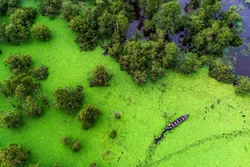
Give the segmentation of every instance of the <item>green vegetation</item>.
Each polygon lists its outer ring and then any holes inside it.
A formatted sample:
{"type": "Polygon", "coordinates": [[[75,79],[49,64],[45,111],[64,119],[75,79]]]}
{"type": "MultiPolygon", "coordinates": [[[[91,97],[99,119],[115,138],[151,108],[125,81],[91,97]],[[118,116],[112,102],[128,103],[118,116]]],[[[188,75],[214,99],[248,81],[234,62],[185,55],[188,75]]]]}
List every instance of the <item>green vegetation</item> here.
{"type": "Polygon", "coordinates": [[[100,110],[95,107],[90,105],[86,105],[80,112],[78,115],[77,120],[82,124],[82,128],[85,129],[89,129],[92,125],[93,127],[93,124],[98,117],[100,114],[101,116],[101,114],[100,110]]]}
{"type": "Polygon", "coordinates": [[[57,109],[65,111],[67,114],[71,114],[72,112],[77,110],[80,109],[81,106],[83,102],[83,96],[82,91],[83,87],[81,86],[77,86],[76,89],[71,88],[69,87],[63,88],[59,88],[54,92],[55,100],[55,105],[57,109]]]}
{"type": "Polygon", "coordinates": [[[237,85],[235,90],[236,94],[237,94],[241,95],[248,94],[250,93],[250,81],[248,77],[246,76],[240,76],[242,77],[238,77],[238,85],[237,85]]]}
{"type": "Polygon", "coordinates": [[[23,124],[22,119],[22,115],[19,113],[15,113],[10,111],[8,112],[1,112],[0,115],[1,113],[0,118],[0,123],[6,125],[8,129],[9,128],[12,128],[19,127],[23,124]]]}
{"type": "Polygon", "coordinates": [[[108,83],[112,77],[112,75],[108,73],[103,65],[100,65],[96,66],[96,67],[93,72],[93,77],[89,79],[90,81],[89,80],[89,85],[90,87],[97,86],[106,86],[110,85],[108,83]]]}
{"type": "MultiPolygon", "coordinates": [[[[219,33],[209,25],[216,19],[222,22],[220,15],[211,15],[216,6],[212,5],[205,10],[205,15],[199,14],[206,25],[200,29],[193,28],[184,40],[189,44],[179,49],[175,43],[169,41],[166,31],[170,30],[173,34],[188,25],[190,30],[190,18],[198,15],[199,10],[187,16],[179,16],[177,11],[176,20],[172,20],[161,7],[172,4],[179,7],[173,0],[162,5],[163,1],[127,1],[115,0],[113,1],[100,1],[88,3],[77,1],[63,1],[61,9],[61,16],[66,22],[59,18],[52,12],[54,20],[38,15],[35,22],[49,27],[53,35],[53,39],[43,42],[32,39],[18,46],[12,46],[8,41],[1,42],[1,48],[3,52],[0,57],[0,61],[9,61],[6,65],[0,64],[1,73],[0,78],[0,113],[8,122],[0,121],[5,125],[0,128],[1,139],[0,148],[4,149],[11,143],[17,143],[32,151],[32,155],[25,164],[29,166],[98,166],[157,166],[201,166],[205,164],[209,166],[247,166],[249,162],[247,151],[250,147],[248,140],[250,132],[248,127],[249,115],[249,96],[238,96],[232,92],[236,89],[231,85],[218,82],[212,78],[227,80],[231,74],[232,70],[225,70],[223,63],[212,62],[217,57],[222,55],[212,50],[197,50],[201,45],[194,45],[192,36],[202,31],[204,27],[211,28],[214,33],[213,39],[218,39],[223,32],[219,33]],[[134,4],[141,5],[145,2],[149,5],[144,5],[146,18],[150,24],[148,29],[150,41],[144,38],[142,33],[125,41],[125,32],[132,18],[134,4]],[[108,87],[97,86],[90,88],[88,78],[92,77],[91,72],[101,63],[114,77],[108,83],[108,87]],[[189,119],[169,133],[165,137],[157,146],[153,144],[154,136],[158,136],[168,123],[187,112],[191,113],[189,119]],[[97,45],[100,40],[104,41],[104,45],[111,56],[102,56],[103,50],[97,45]],[[93,51],[80,52],[78,46],[72,41],[79,38],[79,46],[84,50],[93,49],[93,51]],[[33,55],[31,63],[25,63],[24,55],[33,55]],[[38,119],[29,118],[40,114],[44,115],[38,119]],[[164,17],[154,16],[158,11],[164,17]],[[72,115],[67,115],[57,110],[62,110],[72,115]],[[9,55],[18,57],[9,60],[9,55]],[[164,18],[170,20],[166,26],[164,18]],[[50,75],[47,81],[48,67],[50,75]],[[24,115],[20,121],[18,115],[24,115]],[[80,151],[83,143],[84,151],[80,151]],[[84,86],[84,101],[82,90],[84,86]],[[170,27],[175,24],[179,27],[170,27]],[[156,17],[160,22],[155,22],[156,17]],[[72,33],[70,28],[77,33],[72,33]],[[14,126],[8,128],[9,124],[14,126]],[[50,101],[55,102],[50,105],[50,101]]],[[[228,27],[230,31],[226,31],[225,38],[219,42],[217,50],[237,44],[238,30],[234,29],[234,24],[230,25],[237,14],[232,10],[232,14],[225,23],[217,25],[228,27]],[[231,37],[237,41],[230,41],[231,37]],[[233,32],[233,36],[228,34],[233,32]]],[[[246,80],[239,79],[236,88],[247,87],[246,80]]],[[[33,0],[22,1],[21,5],[28,7],[35,4],[33,0]]],[[[214,45],[209,36],[202,38],[205,45],[214,45]]],[[[5,30],[0,28],[0,38],[5,35],[5,30]]],[[[50,1],[51,4],[59,1],[50,1]]]]}
{"type": "Polygon", "coordinates": [[[62,2],[61,0],[41,0],[39,4],[40,11],[43,16],[47,16],[52,19],[54,19],[54,18],[58,13],[59,15],[60,8],[61,10],[62,2]]]}
{"type": "Polygon", "coordinates": [[[3,167],[14,167],[18,166],[20,167],[24,167],[25,164],[31,152],[29,150],[25,151],[19,145],[15,144],[11,144],[6,148],[4,148],[0,150],[0,165],[3,167]]]}
{"type": "Polygon", "coordinates": [[[31,31],[32,36],[34,39],[44,41],[48,41],[51,37],[51,32],[48,28],[47,26],[39,24],[34,24],[36,25],[33,25],[30,31],[31,31]]]}

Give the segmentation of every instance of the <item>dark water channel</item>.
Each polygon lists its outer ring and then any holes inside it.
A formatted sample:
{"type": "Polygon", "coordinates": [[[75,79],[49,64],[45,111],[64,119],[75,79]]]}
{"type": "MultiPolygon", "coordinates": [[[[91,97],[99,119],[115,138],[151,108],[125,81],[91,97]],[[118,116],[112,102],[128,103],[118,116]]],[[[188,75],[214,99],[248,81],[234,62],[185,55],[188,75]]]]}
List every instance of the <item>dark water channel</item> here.
{"type": "MultiPolygon", "coordinates": [[[[250,2],[249,5],[248,5],[244,3],[244,0],[222,0],[222,10],[228,10],[232,5],[236,5],[239,13],[243,18],[243,22],[242,24],[243,32],[239,35],[244,39],[244,43],[242,46],[235,48],[229,48],[225,50],[226,55],[230,55],[235,58],[234,65],[235,69],[235,73],[238,75],[250,76],[250,2]]],[[[141,10],[137,8],[136,15],[134,21],[130,23],[129,29],[128,30],[126,34],[126,39],[128,39],[133,36],[137,33],[139,32],[143,32],[143,25],[144,19],[142,16],[143,14],[141,10]]],[[[170,36],[171,40],[175,42],[179,45],[180,48],[183,47],[180,41],[186,33],[181,32],[174,35],[170,36]]],[[[189,0],[180,0],[180,3],[182,10],[183,13],[187,12],[189,8],[189,0]]]]}

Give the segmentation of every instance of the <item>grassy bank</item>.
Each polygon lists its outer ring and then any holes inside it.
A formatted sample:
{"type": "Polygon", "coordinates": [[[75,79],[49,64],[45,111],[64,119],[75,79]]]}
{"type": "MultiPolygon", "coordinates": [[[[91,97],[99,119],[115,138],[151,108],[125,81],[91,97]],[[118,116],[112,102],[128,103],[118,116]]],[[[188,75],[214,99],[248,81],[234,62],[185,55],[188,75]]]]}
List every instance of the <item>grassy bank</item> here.
{"type": "MultiPolygon", "coordinates": [[[[45,115],[37,119],[25,118],[25,124],[21,129],[11,130],[0,127],[0,147],[5,147],[10,143],[16,143],[32,151],[30,163],[38,162],[42,166],[51,166],[55,163],[60,164],[64,167],[84,167],[95,161],[99,166],[169,166],[204,166],[226,166],[230,167],[239,166],[250,166],[250,144],[249,140],[250,132],[250,108],[249,97],[240,97],[235,95],[233,86],[220,83],[207,76],[207,68],[203,68],[197,73],[190,75],[183,75],[168,70],[164,77],[154,84],[148,83],[142,87],[136,86],[129,75],[121,71],[118,63],[111,57],[102,55],[103,50],[99,47],[91,52],[80,52],[78,46],[74,43],[75,35],[67,28],[66,23],[59,19],[51,20],[45,17],[39,16],[36,21],[46,25],[52,30],[52,40],[45,43],[32,40],[19,46],[12,46],[0,43],[3,53],[0,57],[0,62],[11,54],[20,53],[32,55],[34,66],[43,64],[49,67],[49,76],[47,80],[42,82],[42,90],[46,92],[50,100],[54,99],[52,95],[57,87],[82,85],[85,98],[84,103],[94,105],[102,111],[102,115],[93,127],[88,130],[82,130],[80,124],[75,121],[76,115],[67,115],[52,108],[45,111],[45,115]],[[109,87],[101,87],[89,88],[87,79],[97,64],[103,64],[114,75],[109,87]],[[186,113],[190,113],[189,119],[170,133],[166,134],[165,138],[156,146],[152,144],[154,136],[158,136],[169,122],[186,113]],[[78,153],[74,153],[59,142],[60,137],[66,134],[74,139],[81,139],[84,148],[78,153]],[[115,129],[118,133],[116,140],[109,139],[109,133],[115,129]],[[114,120],[113,111],[119,111],[122,115],[121,120],[114,120]],[[166,111],[167,117],[163,117],[166,111]]],[[[0,81],[6,79],[10,74],[9,69],[0,63],[0,81]]],[[[0,100],[0,110],[7,110],[12,108],[1,95],[0,100]]]]}

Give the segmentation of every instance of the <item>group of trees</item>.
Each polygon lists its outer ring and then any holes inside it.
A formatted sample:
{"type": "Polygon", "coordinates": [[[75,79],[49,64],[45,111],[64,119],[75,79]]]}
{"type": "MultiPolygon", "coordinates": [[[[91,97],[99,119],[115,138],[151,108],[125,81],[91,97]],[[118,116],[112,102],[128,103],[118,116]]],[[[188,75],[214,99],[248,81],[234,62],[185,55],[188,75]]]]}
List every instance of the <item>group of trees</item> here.
{"type": "Polygon", "coordinates": [[[6,100],[12,104],[16,111],[3,112],[1,118],[1,122],[9,128],[18,127],[22,124],[21,118],[23,110],[27,116],[34,117],[40,117],[43,113],[43,106],[49,104],[44,94],[41,92],[39,80],[45,80],[48,76],[47,67],[43,66],[38,68],[39,69],[34,68],[30,68],[32,63],[32,59],[29,55],[17,54],[10,56],[4,60],[4,64],[11,70],[12,75],[2,83],[0,85],[0,92],[6,99],[6,100]],[[38,75],[42,74],[42,76],[38,75]]]}

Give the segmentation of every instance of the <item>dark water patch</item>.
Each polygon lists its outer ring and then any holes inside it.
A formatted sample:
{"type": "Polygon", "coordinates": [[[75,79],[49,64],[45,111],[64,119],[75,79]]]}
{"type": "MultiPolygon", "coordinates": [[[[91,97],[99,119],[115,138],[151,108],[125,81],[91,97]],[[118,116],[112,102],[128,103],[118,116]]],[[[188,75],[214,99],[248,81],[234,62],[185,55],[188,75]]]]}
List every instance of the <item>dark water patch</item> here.
{"type": "Polygon", "coordinates": [[[238,75],[249,76],[250,78],[250,57],[244,58],[246,57],[237,57],[236,63],[235,66],[235,73],[238,75]]]}
{"type": "Polygon", "coordinates": [[[108,51],[107,49],[104,53],[103,51],[103,55],[105,56],[108,56],[108,51]]]}

